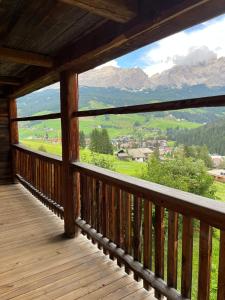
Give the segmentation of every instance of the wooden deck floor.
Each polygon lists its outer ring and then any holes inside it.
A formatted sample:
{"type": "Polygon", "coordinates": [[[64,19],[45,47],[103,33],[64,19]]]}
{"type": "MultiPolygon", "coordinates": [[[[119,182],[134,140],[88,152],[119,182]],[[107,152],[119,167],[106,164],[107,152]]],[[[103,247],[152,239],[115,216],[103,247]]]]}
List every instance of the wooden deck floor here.
{"type": "Polygon", "coordinates": [[[155,299],[151,294],[143,289],[141,284],[136,282],[121,269],[117,267],[116,263],[108,259],[101,251],[82,235],[79,238],[70,240],[63,237],[63,222],[46,208],[21,186],[19,184],[15,185],[0,186],[0,300],[13,299],[20,300],[35,299],[43,300],[52,299],[88,299],[92,300],[97,299],[155,299]]]}

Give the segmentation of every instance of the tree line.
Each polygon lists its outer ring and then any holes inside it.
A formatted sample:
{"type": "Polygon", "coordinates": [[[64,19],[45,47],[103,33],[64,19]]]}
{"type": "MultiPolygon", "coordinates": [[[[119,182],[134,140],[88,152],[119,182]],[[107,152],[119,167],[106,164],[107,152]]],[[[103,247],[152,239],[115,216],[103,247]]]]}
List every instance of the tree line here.
{"type": "Polygon", "coordinates": [[[167,134],[168,138],[175,141],[179,144],[183,144],[188,146],[195,145],[203,146],[206,145],[208,149],[211,154],[216,153],[221,155],[225,155],[225,120],[220,120],[194,129],[168,129],[167,134]]]}

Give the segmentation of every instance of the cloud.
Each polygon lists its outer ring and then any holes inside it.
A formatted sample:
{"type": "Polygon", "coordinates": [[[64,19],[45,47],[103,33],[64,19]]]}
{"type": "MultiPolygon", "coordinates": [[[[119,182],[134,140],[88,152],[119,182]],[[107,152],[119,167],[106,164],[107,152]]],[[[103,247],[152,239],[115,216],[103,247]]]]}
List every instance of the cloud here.
{"type": "Polygon", "coordinates": [[[173,59],[174,64],[177,65],[187,65],[192,66],[200,64],[205,64],[208,62],[217,58],[217,54],[214,52],[210,50],[205,46],[203,46],[199,48],[191,48],[186,56],[179,55],[175,55],[173,59]]]}
{"type": "Polygon", "coordinates": [[[110,66],[119,68],[119,65],[117,61],[116,60],[112,60],[110,61],[105,63],[97,67],[96,68],[96,69],[100,69],[107,66],[110,66]]]}
{"type": "Polygon", "coordinates": [[[150,76],[156,73],[160,73],[165,70],[170,68],[177,64],[194,64],[198,62],[206,62],[207,60],[217,56],[218,58],[224,56],[225,56],[225,40],[224,36],[225,28],[225,16],[223,16],[204,23],[199,26],[194,27],[190,30],[183,31],[163,39],[151,46],[149,48],[143,56],[142,61],[144,65],[143,70],[150,76]]]}

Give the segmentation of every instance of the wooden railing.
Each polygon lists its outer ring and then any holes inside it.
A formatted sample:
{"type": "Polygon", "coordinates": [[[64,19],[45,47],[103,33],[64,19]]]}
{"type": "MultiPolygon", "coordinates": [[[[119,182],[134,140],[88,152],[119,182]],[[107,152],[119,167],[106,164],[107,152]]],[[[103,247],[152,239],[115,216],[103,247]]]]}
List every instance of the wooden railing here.
{"type": "Polygon", "coordinates": [[[210,292],[211,259],[212,245],[212,230],[220,230],[220,251],[217,300],[225,299],[225,204],[217,201],[127,176],[83,163],[73,163],[74,171],[80,173],[81,216],[75,222],[86,235],[103,248],[104,252],[109,254],[111,258],[116,258],[119,265],[124,265],[127,273],[133,271],[135,280],[143,279],[145,289],[154,288],[156,298],[160,299],[165,296],[169,299],[191,299],[192,282],[193,248],[193,241],[194,231],[201,231],[198,237],[199,255],[197,292],[194,299],[204,300],[211,299],[210,292]],[[179,241],[181,245],[181,260],[179,263],[178,246],[179,241]],[[180,291],[178,293],[178,272],[181,276],[180,291]],[[196,222],[200,221],[200,227],[196,222]],[[167,261],[163,258],[167,256],[167,261]]]}
{"type": "Polygon", "coordinates": [[[55,156],[47,154],[37,151],[32,151],[25,147],[21,145],[13,145],[13,154],[15,161],[16,176],[21,183],[27,188],[47,206],[58,215],[62,218],[63,216],[63,206],[62,189],[61,191],[62,183],[61,185],[62,177],[62,162],[60,157],[55,156]]]}
{"type": "MultiPolygon", "coordinates": [[[[133,272],[135,280],[143,279],[145,289],[155,288],[155,298],[162,299],[164,295],[169,299],[190,299],[192,295],[193,281],[193,259],[193,247],[196,231],[198,242],[198,273],[197,290],[193,299],[205,300],[212,299],[210,294],[211,272],[212,233],[219,233],[217,242],[219,246],[218,278],[217,299],[221,300],[225,298],[225,204],[217,201],[163,186],[116,173],[108,170],[82,163],[78,162],[71,164],[72,171],[80,177],[80,217],[75,219],[75,223],[87,237],[113,259],[117,259],[118,266],[124,265],[127,273],[133,272]]],[[[24,147],[18,145],[12,147],[16,158],[16,168],[17,178],[35,195],[46,205],[58,215],[63,217],[63,205],[60,180],[60,175],[62,164],[59,158],[38,152],[31,151],[24,147]]]]}

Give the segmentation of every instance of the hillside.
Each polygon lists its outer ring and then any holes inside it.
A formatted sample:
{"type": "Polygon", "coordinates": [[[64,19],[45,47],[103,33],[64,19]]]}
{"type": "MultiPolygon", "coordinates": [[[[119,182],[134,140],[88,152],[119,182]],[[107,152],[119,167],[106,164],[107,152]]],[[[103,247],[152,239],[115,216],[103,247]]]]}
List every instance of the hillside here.
{"type": "Polygon", "coordinates": [[[195,129],[189,129],[170,130],[170,135],[169,133],[170,138],[176,141],[181,144],[188,145],[207,145],[208,149],[209,149],[210,153],[216,153],[221,155],[225,155],[225,121],[224,119],[220,119],[215,122],[201,126],[195,129]]]}
{"type": "MultiPolygon", "coordinates": [[[[190,87],[186,86],[181,89],[173,89],[162,87],[155,90],[134,91],[128,90],[123,90],[115,88],[82,87],[80,87],[80,109],[97,108],[91,105],[92,101],[98,102],[101,108],[106,107],[110,107],[148,103],[159,101],[165,101],[195,97],[202,97],[210,95],[216,95],[225,94],[225,87],[218,87],[210,88],[202,85],[190,87]]],[[[39,91],[23,97],[18,100],[18,108],[20,116],[26,116],[33,115],[41,111],[55,112],[59,111],[59,89],[44,89],[46,90],[39,91]],[[33,105],[30,105],[31,101],[33,105]]],[[[191,122],[204,123],[216,120],[217,118],[222,116],[225,112],[225,108],[212,108],[208,109],[206,108],[199,110],[187,110],[172,112],[171,113],[175,118],[184,119],[191,122]]],[[[167,113],[154,113],[150,115],[164,117],[167,113]]]]}

